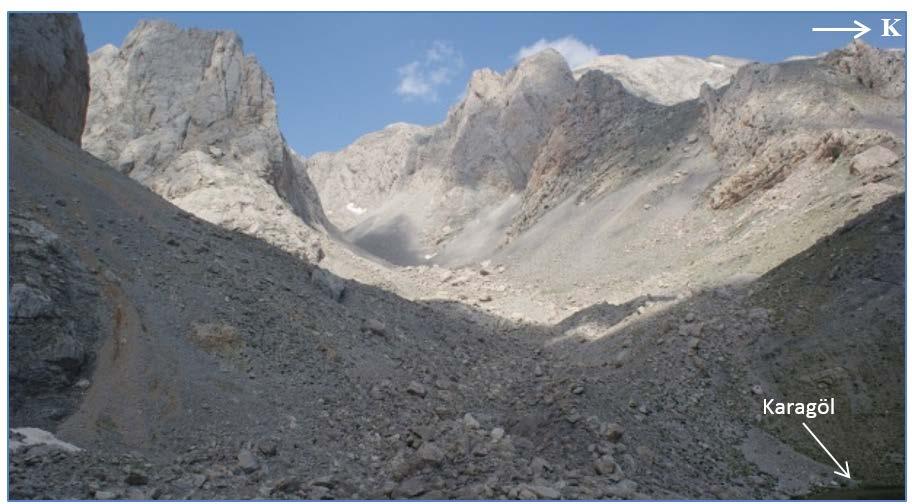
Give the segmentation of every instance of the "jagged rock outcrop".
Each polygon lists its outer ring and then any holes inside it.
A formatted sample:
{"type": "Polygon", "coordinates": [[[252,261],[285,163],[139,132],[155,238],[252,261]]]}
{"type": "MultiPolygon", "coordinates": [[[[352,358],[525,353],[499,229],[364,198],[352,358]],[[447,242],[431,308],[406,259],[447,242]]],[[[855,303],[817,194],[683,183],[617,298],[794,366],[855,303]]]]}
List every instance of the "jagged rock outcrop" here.
{"type": "Polygon", "coordinates": [[[874,145],[881,145],[900,153],[904,122],[903,101],[898,99],[905,86],[905,65],[898,52],[875,49],[856,41],[844,49],[837,50],[820,59],[799,60],[769,65],[752,65],[742,68],[729,87],[716,91],[704,86],[701,99],[707,106],[706,121],[713,148],[729,172],[713,190],[711,203],[714,208],[731,207],[756,191],[770,188],[780,182],[805,162],[834,162],[842,156],[849,158],[874,145]]]}
{"type": "Polygon", "coordinates": [[[738,68],[750,62],[748,60],[714,55],[704,59],[688,56],[665,56],[642,58],[631,58],[625,55],[602,55],[583,65],[574,69],[574,75],[578,78],[593,70],[604,72],[616,78],[630,93],[657,104],[670,105],[697,98],[702,85],[706,84],[713,88],[718,88],[728,84],[738,68]]]}
{"type": "Polygon", "coordinates": [[[438,134],[438,138],[446,141],[451,164],[442,171],[444,175],[461,186],[481,181],[514,192],[524,188],[541,140],[548,134],[557,113],[574,90],[574,81],[565,61],[554,51],[549,50],[530,56],[502,76],[485,69],[474,73],[467,88],[465,99],[452,109],[438,134]]]}
{"type": "Polygon", "coordinates": [[[85,149],[134,178],[183,209],[216,224],[255,235],[295,253],[306,254],[314,260],[314,242],[326,223],[317,193],[301,167],[301,160],[286,144],[278,128],[277,110],[272,82],[254,57],[244,54],[241,39],[230,31],[183,30],[164,21],[142,21],[127,37],[121,49],[108,45],[92,53],[90,58],[92,85],[86,130],[83,139],[85,149]]]}
{"type": "Polygon", "coordinates": [[[79,143],[84,129],[89,93],[89,66],[84,38],[79,17],[74,14],[46,14],[14,13],[9,15],[9,78],[10,104],[38,120],[71,141],[79,143]]]}
{"type": "Polygon", "coordinates": [[[824,62],[856,78],[860,84],[874,90],[882,96],[889,98],[901,97],[905,91],[905,51],[899,50],[883,50],[875,48],[863,42],[857,40],[843,48],[826,54],[824,62]]]}
{"type": "Polygon", "coordinates": [[[318,155],[308,161],[308,169],[343,224],[353,242],[393,262],[419,262],[428,258],[446,264],[481,259],[536,224],[548,213],[572,199],[577,206],[630,185],[652,184],[657,192],[670,174],[676,184],[696,169],[710,209],[725,209],[777,185],[798,169],[858,155],[878,145],[898,158],[866,175],[874,190],[889,194],[896,188],[877,184],[896,174],[902,155],[902,102],[893,95],[903,87],[903,63],[895,51],[879,51],[857,43],[824,57],[763,65],[722,57],[702,59],[682,57],[635,59],[606,56],[575,72],[574,82],[556,52],[539,53],[502,77],[488,70],[476,71],[461,103],[452,108],[445,123],[432,128],[397,126],[365,137],[351,147],[337,153],[318,155]],[[371,199],[381,206],[377,208],[357,203],[371,199]],[[390,250],[392,241],[405,246],[390,250]],[[382,188],[372,196],[370,188],[382,188]]]}
{"type": "Polygon", "coordinates": [[[323,153],[307,160],[308,171],[333,214],[329,218],[340,227],[354,226],[349,233],[349,238],[374,253],[394,262],[413,262],[423,260],[422,256],[433,252],[435,245],[454,236],[484,208],[501,205],[507,196],[523,190],[542,142],[549,132],[556,114],[575,88],[573,77],[564,59],[555,51],[548,50],[529,57],[503,75],[486,69],[474,72],[466,89],[465,98],[451,109],[444,123],[431,128],[397,125],[361,139],[352,146],[336,153],[323,153]],[[393,234],[404,247],[396,250],[379,250],[373,245],[393,234]]]}
{"type": "MultiPolygon", "coordinates": [[[[8,306],[10,317],[10,389],[11,421],[15,424],[51,428],[73,411],[80,395],[79,380],[84,379],[90,371],[101,335],[99,288],[89,270],[74,251],[56,234],[37,221],[40,216],[15,213],[10,216],[10,238],[12,245],[8,306]]],[[[70,202],[60,199],[56,206],[63,208],[70,202]]],[[[47,209],[38,209],[43,215],[47,209]]]]}
{"type": "Polygon", "coordinates": [[[692,103],[671,107],[657,105],[634,95],[616,78],[601,72],[586,72],[578,81],[574,95],[558,114],[555,125],[534,162],[532,174],[524,193],[522,209],[514,219],[511,234],[523,232],[556,205],[574,194],[579,202],[615,188],[641,173],[661,166],[668,156],[668,146],[683,141],[694,130],[700,107],[692,103]]]}
{"type": "MultiPolygon", "coordinates": [[[[591,165],[597,157],[588,155],[611,143],[603,133],[610,127],[610,138],[625,137],[627,143],[653,140],[663,150],[667,141],[641,134],[654,126],[677,138],[671,129],[681,126],[680,121],[670,121],[655,103],[666,104],[696,98],[701,84],[724,85],[744,61],[722,57],[700,58],[680,57],[634,59],[609,55],[571,73],[560,54],[548,49],[527,58],[503,76],[485,68],[473,73],[463,100],[451,109],[445,122],[430,128],[399,124],[365,136],[337,153],[320,153],[307,160],[307,168],[336,226],[349,230],[348,238],[365,249],[394,262],[419,262],[438,253],[436,260],[450,262],[490,253],[523,204],[516,229],[526,228],[552,203],[569,194],[569,170],[583,173],[590,169],[576,163],[586,157],[591,165]],[[597,93],[592,86],[613,80],[615,92],[597,93]],[[650,119],[642,122],[634,108],[653,111],[650,119]],[[404,246],[389,249],[391,237],[404,246]],[[526,191],[532,192],[532,197],[519,198],[526,191]],[[561,170],[562,177],[550,177],[561,170]],[[631,124],[637,131],[629,135],[631,124]]],[[[629,154],[633,152],[614,148],[607,156],[629,154]]]]}

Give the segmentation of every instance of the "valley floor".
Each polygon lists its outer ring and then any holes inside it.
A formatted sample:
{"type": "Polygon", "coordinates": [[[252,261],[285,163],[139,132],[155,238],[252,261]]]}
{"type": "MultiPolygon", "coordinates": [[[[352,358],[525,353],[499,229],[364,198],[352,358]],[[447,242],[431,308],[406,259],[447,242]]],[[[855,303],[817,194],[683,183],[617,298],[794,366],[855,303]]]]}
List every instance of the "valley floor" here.
{"type": "Polygon", "coordinates": [[[11,428],[38,427],[81,449],[75,452],[47,443],[19,446],[10,453],[10,497],[14,499],[246,499],[258,498],[579,499],[783,499],[864,482],[895,485],[903,482],[904,195],[893,197],[759,278],[737,279],[725,285],[671,288],[663,293],[631,289],[611,300],[601,290],[549,291],[546,284],[525,284],[505,265],[495,263],[453,271],[429,267],[386,268],[339,248],[316,267],[251,237],[224,230],[188,215],[15,110],[11,110],[11,286],[20,285],[26,303],[13,310],[11,332],[36,336],[28,345],[14,340],[10,357],[36,363],[11,370],[11,428]],[[828,458],[806,437],[799,418],[766,418],[760,415],[762,398],[833,395],[849,414],[811,421],[816,431],[852,462],[853,482],[834,477],[828,458]],[[64,327],[79,312],[81,330],[99,333],[96,344],[76,350],[69,341],[44,341],[40,329],[64,327]],[[48,376],[57,377],[54,389],[37,387],[48,376]]]}

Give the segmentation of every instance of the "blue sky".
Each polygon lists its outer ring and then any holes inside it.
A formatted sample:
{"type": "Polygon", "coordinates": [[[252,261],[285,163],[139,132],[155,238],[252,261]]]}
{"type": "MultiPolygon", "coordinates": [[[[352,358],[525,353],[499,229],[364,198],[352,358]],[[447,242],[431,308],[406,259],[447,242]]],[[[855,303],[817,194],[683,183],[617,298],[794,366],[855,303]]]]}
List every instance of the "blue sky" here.
{"type": "Polygon", "coordinates": [[[500,72],[514,65],[521,48],[530,49],[537,41],[563,40],[568,56],[581,61],[595,54],[626,54],[634,57],[681,54],[703,57],[718,54],[769,62],[795,55],[815,54],[849,43],[852,33],[811,33],[810,27],[850,27],[855,18],[873,29],[862,40],[879,47],[905,47],[905,13],[889,15],[904,19],[896,25],[904,37],[883,39],[881,19],[890,13],[80,13],[89,51],[108,43],[119,45],[140,18],[162,18],[184,27],[234,30],[243,38],[245,51],[256,55],[274,81],[282,131],[291,146],[304,155],[342,148],[362,135],[399,121],[430,125],[443,120],[449,107],[459,98],[473,69],[488,67],[500,72]]]}

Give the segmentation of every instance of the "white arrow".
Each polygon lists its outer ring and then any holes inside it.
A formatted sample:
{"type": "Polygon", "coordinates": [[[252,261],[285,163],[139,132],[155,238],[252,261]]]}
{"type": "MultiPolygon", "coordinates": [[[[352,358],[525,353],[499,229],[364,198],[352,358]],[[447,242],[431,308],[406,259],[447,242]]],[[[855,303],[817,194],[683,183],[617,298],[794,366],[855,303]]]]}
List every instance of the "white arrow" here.
{"type": "Polygon", "coordinates": [[[856,39],[864,35],[871,29],[859,21],[854,20],[854,24],[858,27],[854,28],[849,27],[845,28],[818,28],[816,27],[812,28],[812,32],[859,32],[854,35],[855,40],[856,39]]]}
{"type": "Polygon", "coordinates": [[[848,460],[845,463],[845,469],[842,466],[813,432],[807,424],[803,422],[802,424],[805,428],[815,440],[823,449],[836,465],[839,469],[839,471],[834,471],[834,473],[838,475],[846,478],[851,479],[848,460]]]}

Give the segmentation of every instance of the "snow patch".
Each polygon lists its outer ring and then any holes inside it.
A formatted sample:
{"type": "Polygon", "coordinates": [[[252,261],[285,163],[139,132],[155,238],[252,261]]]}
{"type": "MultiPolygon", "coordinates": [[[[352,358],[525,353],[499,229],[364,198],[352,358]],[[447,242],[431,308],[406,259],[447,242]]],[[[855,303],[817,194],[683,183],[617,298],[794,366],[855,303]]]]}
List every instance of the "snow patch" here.
{"type": "Polygon", "coordinates": [[[83,450],[71,444],[58,439],[51,433],[38,428],[28,427],[18,428],[10,429],[10,434],[8,446],[10,450],[15,451],[19,449],[35,445],[46,445],[56,447],[68,452],[78,452],[83,450]]]}
{"type": "Polygon", "coordinates": [[[367,210],[364,208],[358,207],[357,205],[352,202],[349,202],[346,206],[345,208],[352,213],[356,215],[361,215],[367,210]]]}

